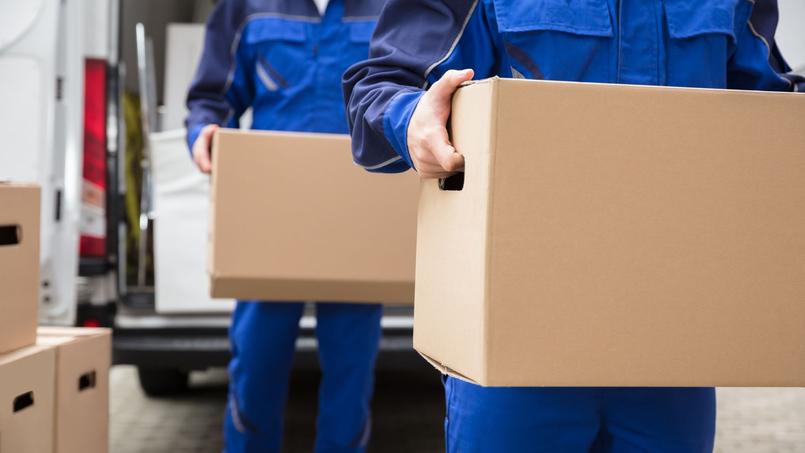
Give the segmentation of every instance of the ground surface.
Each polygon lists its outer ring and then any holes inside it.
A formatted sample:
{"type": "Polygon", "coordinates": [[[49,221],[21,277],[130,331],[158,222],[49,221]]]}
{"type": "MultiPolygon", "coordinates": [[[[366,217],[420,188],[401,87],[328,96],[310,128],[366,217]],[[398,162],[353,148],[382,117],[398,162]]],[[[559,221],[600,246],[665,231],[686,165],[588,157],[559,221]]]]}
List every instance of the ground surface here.
{"type": "MultiPolygon", "coordinates": [[[[193,390],[185,396],[167,399],[147,399],[138,386],[135,368],[114,367],[111,377],[111,453],[191,453],[220,452],[222,415],[226,396],[226,376],[222,370],[193,374],[193,390]]],[[[719,410],[717,448],[718,453],[805,453],[805,389],[720,389],[719,394],[719,410]]],[[[379,374],[374,404],[373,435],[370,451],[388,453],[423,453],[440,452],[443,448],[442,434],[443,398],[438,376],[428,370],[416,373],[379,374]]],[[[286,422],[286,453],[311,453],[314,430],[312,419],[315,409],[317,375],[307,372],[294,375],[286,422]]]]}

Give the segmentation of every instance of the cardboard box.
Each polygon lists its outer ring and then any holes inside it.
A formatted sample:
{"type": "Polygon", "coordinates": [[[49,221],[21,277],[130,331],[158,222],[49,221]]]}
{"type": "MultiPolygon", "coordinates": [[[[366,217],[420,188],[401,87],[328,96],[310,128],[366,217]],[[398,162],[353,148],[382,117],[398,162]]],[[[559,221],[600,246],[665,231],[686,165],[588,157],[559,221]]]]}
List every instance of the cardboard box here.
{"type": "Polygon", "coordinates": [[[0,356],[0,453],[49,453],[53,451],[54,381],[55,377],[55,349],[44,346],[30,346],[0,356]]]}
{"type": "Polygon", "coordinates": [[[32,185],[0,183],[0,309],[3,313],[0,317],[0,354],[35,343],[38,310],[40,189],[32,185]]]}
{"type": "Polygon", "coordinates": [[[110,329],[92,328],[71,328],[39,327],[37,344],[51,347],[56,351],[54,441],[54,453],[104,453],[108,451],[109,370],[111,363],[111,333],[110,329]]]}
{"type": "Polygon", "coordinates": [[[409,304],[413,303],[417,204],[420,181],[415,174],[382,175],[369,173],[353,164],[348,136],[334,135],[222,130],[214,138],[210,271],[212,296],[279,301],[374,302],[409,304]]]}
{"type": "MultiPolygon", "coordinates": [[[[456,148],[467,157],[462,190],[442,190],[435,181],[424,184],[420,200],[414,347],[442,370],[480,384],[492,386],[805,386],[805,129],[805,96],[795,94],[491,79],[460,88],[453,102],[452,131],[456,148]]],[[[461,185],[451,179],[443,186],[454,189],[461,185]]]]}

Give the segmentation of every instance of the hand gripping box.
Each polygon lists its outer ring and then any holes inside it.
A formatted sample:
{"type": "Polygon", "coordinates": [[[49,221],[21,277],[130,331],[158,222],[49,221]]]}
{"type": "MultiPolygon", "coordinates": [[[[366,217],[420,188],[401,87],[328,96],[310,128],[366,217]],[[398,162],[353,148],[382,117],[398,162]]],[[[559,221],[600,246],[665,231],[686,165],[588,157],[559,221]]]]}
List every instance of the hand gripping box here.
{"type": "Polygon", "coordinates": [[[454,144],[466,157],[465,179],[424,183],[419,210],[414,347],[443,371],[483,385],[498,386],[805,386],[805,96],[798,94],[491,79],[461,87],[454,98],[451,127],[454,144]]]}
{"type": "Polygon", "coordinates": [[[30,345],[35,344],[38,307],[39,267],[40,190],[37,186],[0,182],[0,313],[0,354],[30,345]]]}
{"type": "Polygon", "coordinates": [[[254,300],[289,301],[352,302],[413,304],[417,205],[420,179],[413,173],[391,175],[370,173],[352,163],[349,136],[338,135],[222,130],[215,135],[213,151],[212,212],[209,268],[212,296],[254,300]]]}

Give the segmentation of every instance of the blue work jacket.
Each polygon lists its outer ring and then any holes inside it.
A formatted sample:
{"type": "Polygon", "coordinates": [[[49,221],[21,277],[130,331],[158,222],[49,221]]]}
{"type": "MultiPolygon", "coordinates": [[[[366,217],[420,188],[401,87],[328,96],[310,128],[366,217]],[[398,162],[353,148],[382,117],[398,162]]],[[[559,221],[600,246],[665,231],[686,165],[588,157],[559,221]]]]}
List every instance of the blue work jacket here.
{"type": "Polygon", "coordinates": [[[450,69],[473,68],[477,79],[493,76],[572,81],[785,91],[804,90],[802,77],[791,75],[774,42],[778,13],[775,0],[391,0],[381,14],[370,50],[371,58],[350,68],[343,78],[353,139],[353,155],[355,162],[371,171],[398,172],[413,167],[406,141],[409,120],[424,90],[450,69]]]}
{"type": "Polygon", "coordinates": [[[313,0],[220,0],[207,22],[204,49],[196,74],[188,93],[187,141],[191,149],[201,129],[209,123],[238,128],[240,118],[248,108],[252,108],[252,128],[263,130],[344,133],[348,132],[341,87],[341,76],[349,66],[368,57],[368,45],[384,0],[331,0],[324,14],[320,15],[313,0]]]}

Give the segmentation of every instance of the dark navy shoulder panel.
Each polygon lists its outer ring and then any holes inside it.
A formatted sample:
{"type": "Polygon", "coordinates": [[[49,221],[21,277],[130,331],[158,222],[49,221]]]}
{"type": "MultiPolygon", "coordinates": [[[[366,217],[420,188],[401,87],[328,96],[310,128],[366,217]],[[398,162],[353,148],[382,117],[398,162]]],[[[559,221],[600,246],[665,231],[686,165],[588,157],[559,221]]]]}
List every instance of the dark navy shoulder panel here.
{"type": "Polygon", "coordinates": [[[345,0],[345,5],[344,20],[353,20],[361,18],[375,18],[379,15],[387,0],[345,0]]]}
{"type": "MultiPolygon", "coordinates": [[[[242,0],[246,5],[246,16],[257,13],[268,14],[274,14],[286,16],[295,16],[312,19],[319,19],[319,14],[313,0],[242,0]]],[[[380,13],[386,1],[384,0],[344,0],[344,20],[351,20],[369,18],[376,18],[380,13]]]]}
{"type": "MultiPolygon", "coordinates": [[[[247,3],[247,16],[253,14],[259,13],[266,14],[274,14],[286,16],[297,16],[305,18],[318,19],[319,15],[313,0],[238,0],[247,3]]],[[[225,2],[231,0],[221,0],[225,2]]]]}
{"type": "Polygon", "coordinates": [[[383,66],[388,59],[394,59],[400,55],[399,49],[406,49],[412,57],[402,62],[394,60],[393,66],[404,66],[422,79],[413,86],[422,86],[434,64],[446,58],[459,37],[471,14],[478,4],[478,0],[445,0],[441,1],[421,0],[390,0],[379,19],[375,36],[370,51],[372,59],[369,63],[383,66]],[[416,26],[399,26],[400,23],[409,24],[416,24],[416,26]]]}

